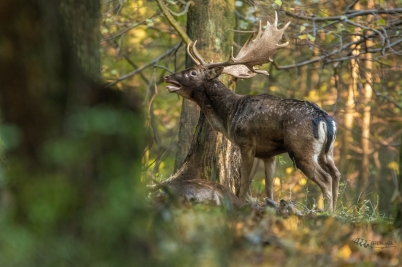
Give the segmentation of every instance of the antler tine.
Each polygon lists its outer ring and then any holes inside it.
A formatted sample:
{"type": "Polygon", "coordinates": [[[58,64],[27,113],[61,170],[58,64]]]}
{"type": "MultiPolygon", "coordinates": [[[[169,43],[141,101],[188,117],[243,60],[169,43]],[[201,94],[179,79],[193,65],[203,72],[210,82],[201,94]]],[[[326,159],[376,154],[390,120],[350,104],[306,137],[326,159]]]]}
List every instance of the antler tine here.
{"type": "Polygon", "coordinates": [[[197,66],[201,65],[200,61],[199,61],[195,58],[190,50],[190,48],[192,44],[193,43],[189,43],[187,46],[187,53],[188,55],[197,66]]]}
{"type": "Polygon", "coordinates": [[[259,28],[257,33],[257,37],[253,40],[253,38],[252,40],[253,36],[250,37],[250,41],[251,40],[255,41],[254,40],[259,38],[264,32],[262,30],[262,22],[260,19],[259,24],[259,28]]]}
{"type": "MultiPolygon", "coordinates": [[[[199,66],[200,65],[204,65],[202,66],[206,65],[206,63],[198,52],[196,48],[196,45],[197,41],[198,40],[194,41],[194,43],[189,44],[190,48],[191,49],[190,54],[194,55],[196,59],[199,63],[200,64],[195,63],[199,66]]],[[[194,60],[194,59],[191,55],[190,57],[194,60]]]]}
{"type": "Polygon", "coordinates": [[[192,60],[195,64],[195,65],[199,66],[200,64],[200,63],[192,54],[190,50],[190,44],[188,44],[187,47],[187,54],[192,60]]]}

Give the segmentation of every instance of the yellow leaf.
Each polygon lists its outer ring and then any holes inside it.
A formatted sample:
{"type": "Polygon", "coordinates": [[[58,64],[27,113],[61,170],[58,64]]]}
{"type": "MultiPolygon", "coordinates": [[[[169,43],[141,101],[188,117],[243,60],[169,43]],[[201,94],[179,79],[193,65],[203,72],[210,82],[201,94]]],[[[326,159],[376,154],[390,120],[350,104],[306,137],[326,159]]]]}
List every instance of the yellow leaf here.
{"type": "Polygon", "coordinates": [[[349,259],[349,258],[351,254],[351,250],[349,246],[348,245],[344,245],[343,247],[339,249],[338,256],[343,259],[349,259]]]}
{"type": "Polygon", "coordinates": [[[307,179],[305,178],[303,178],[298,181],[299,185],[303,186],[306,185],[307,181],[307,179]]]}
{"type": "Polygon", "coordinates": [[[397,162],[393,161],[388,164],[388,168],[389,168],[397,172],[398,174],[399,172],[399,166],[397,162]]]}

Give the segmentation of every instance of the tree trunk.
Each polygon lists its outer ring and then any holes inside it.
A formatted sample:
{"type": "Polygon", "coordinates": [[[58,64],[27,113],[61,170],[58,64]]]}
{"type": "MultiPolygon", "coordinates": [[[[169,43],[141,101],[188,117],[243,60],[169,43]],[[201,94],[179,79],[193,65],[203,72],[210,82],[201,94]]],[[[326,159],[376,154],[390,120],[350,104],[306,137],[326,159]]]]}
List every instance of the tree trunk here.
{"type": "MultiPolygon", "coordinates": [[[[401,241],[402,239],[402,189],[402,145],[401,143],[399,150],[399,173],[397,182],[398,184],[397,186],[398,190],[395,190],[393,199],[396,211],[395,221],[394,222],[395,228],[399,228],[399,237],[401,241]]],[[[402,143],[402,137],[400,140],[401,140],[402,143]]]]}
{"type": "Polygon", "coordinates": [[[94,47],[99,47],[100,41],[100,32],[99,28],[100,16],[100,1],[88,1],[83,5],[81,0],[62,0],[60,9],[70,38],[70,42],[86,75],[94,80],[99,82],[101,81],[100,62],[100,53],[99,49],[94,49],[94,47]]]}
{"type": "Polygon", "coordinates": [[[152,266],[145,244],[139,236],[147,226],[141,223],[147,221],[143,199],[145,195],[139,187],[140,180],[132,177],[139,177],[143,123],[139,115],[139,105],[118,90],[106,89],[94,80],[99,76],[99,66],[92,68],[99,59],[96,55],[99,47],[98,41],[88,41],[100,26],[93,24],[94,29],[84,24],[88,21],[97,21],[100,13],[98,0],[83,1],[65,2],[64,10],[73,10],[78,7],[89,12],[85,18],[82,13],[71,12],[67,20],[78,20],[83,24],[76,38],[85,38],[82,42],[69,36],[66,32],[74,34],[75,28],[65,31],[58,1],[28,0],[2,0],[0,11],[0,49],[0,81],[1,135],[5,148],[5,162],[1,162],[0,204],[1,208],[0,224],[3,230],[0,236],[0,247],[18,247],[18,253],[1,253],[0,266],[95,266],[105,262],[111,266],[152,266]],[[81,48],[87,45],[87,49],[72,49],[69,40],[73,40],[81,48]],[[94,56],[89,64],[84,60],[94,56]],[[133,230],[133,225],[140,230],[133,230]]]}
{"type": "MultiPolygon", "coordinates": [[[[179,170],[169,179],[213,179],[236,191],[236,183],[239,179],[240,158],[238,149],[219,133],[212,129],[209,123],[203,114],[200,114],[194,138],[192,139],[194,128],[193,123],[199,108],[194,104],[187,100],[183,100],[182,113],[180,123],[179,145],[175,166],[179,170]],[[181,165],[184,153],[186,157],[183,164],[181,165]],[[192,140],[190,148],[188,144],[191,139],[192,140]]],[[[193,6],[189,9],[187,23],[187,33],[192,40],[199,40],[198,49],[202,56],[207,60],[222,61],[227,59],[229,55],[233,40],[233,32],[228,30],[234,28],[234,1],[219,0],[211,1],[195,0],[193,6]]],[[[187,67],[193,66],[193,62],[187,57],[187,67]]]]}
{"type": "MultiPolygon", "coordinates": [[[[178,140],[178,144],[177,148],[175,161],[174,172],[177,172],[183,164],[185,159],[187,156],[191,147],[192,140],[195,133],[195,129],[200,115],[200,109],[196,103],[187,99],[183,98],[182,103],[182,107],[180,119],[178,140]]],[[[186,65],[187,67],[191,67],[187,64],[186,65]]]]}
{"type": "MultiPolygon", "coordinates": [[[[370,134],[371,112],[371,107],[372,89],[371,84],[373,84],[372,63],[372,53],[365,54],[366,59],[365,64],[365,79],[363,101],[364,106],[363,110],[362,131],[361,141],[362,149],[362,162],[361,169],[360,180],[359,184],[363,185],[367,185],[369,181],[370,169],[369,163],[370,147],[370,134]]],[[[374,9],[374,4],[372,0],[367,1],[367,9],[374,9]]],[[[373,47],[373,42],[370,40],[366,40],[366,47],[373,47]]],[[[367,17],[367,20],[371,20],[372,16],[371,15],[367,17]]]]}
{"type": "MultiPolygon", "coordinates": [[[[342,143],[340,159],[340,168],[341,176],[347,178],[348,170],[350,165],[349,148],[353,141],[352,132],[353,124],[355,109],[355,92],[357,92],[357,85],[358,81],[359,73],[358,59],[351,59],[350,63],[351,75],[349,84],[348,89],[348,95],[346,103],[345,108],[344,120],[343,120],[345,128],[342,143]]],[[[355,55],[359,54],[359,49],[356,46],[352,53],[355,55]]],[[[355,38],[352,39],[356,40],[355,38]]]]}

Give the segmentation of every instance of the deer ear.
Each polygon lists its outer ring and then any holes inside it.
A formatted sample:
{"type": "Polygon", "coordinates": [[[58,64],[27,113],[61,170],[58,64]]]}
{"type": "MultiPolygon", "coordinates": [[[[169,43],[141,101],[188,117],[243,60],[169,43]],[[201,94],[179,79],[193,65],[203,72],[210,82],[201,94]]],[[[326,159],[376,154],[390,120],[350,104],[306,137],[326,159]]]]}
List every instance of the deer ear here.
{"type": "Polygon", "coordinates": [[[212,80],[216,78],[222,74],[224,67],[213,67],[215,68],[208,69],[206,70],[205,75],[206,79],[208,80],[212,80]]]}

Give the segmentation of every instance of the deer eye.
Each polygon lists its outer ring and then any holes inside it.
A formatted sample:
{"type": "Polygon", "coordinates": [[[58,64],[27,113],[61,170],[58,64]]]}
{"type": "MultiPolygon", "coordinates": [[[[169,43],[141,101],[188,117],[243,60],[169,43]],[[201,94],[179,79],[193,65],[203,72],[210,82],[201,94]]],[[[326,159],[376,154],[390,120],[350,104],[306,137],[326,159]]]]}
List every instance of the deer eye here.
{"type": "Polygon", "coordinates": [[[195,71],[191,71],[190,73],[192,76],[196,76],[197,73],[195,71]]]}

